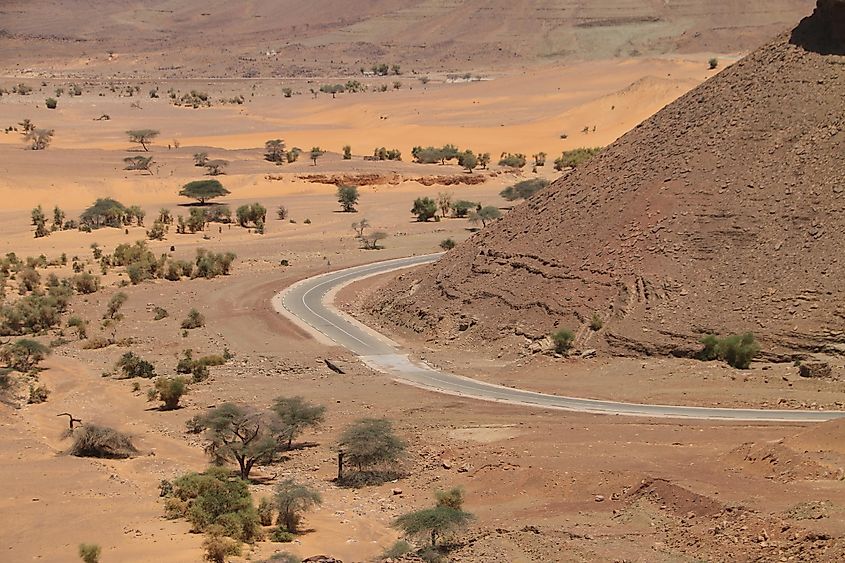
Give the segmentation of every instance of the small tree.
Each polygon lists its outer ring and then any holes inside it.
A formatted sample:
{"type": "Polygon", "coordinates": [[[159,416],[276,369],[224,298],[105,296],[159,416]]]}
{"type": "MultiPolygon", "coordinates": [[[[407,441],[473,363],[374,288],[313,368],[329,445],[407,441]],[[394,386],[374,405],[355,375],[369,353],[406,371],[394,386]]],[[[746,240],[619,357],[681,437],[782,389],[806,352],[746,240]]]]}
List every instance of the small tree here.
{"type": "Polygon", "coordinates": [[[13,343],[7,344],[0,350],[0,360],[9,367],[23,373],[29,372],[35,369],[39,363],[45,359],[51,352],[50,348],[37,341],[30,339],[22,338],[13,343]]]}
{"type": "Polygon", "coordinates": [[[31,210],[31,217],[32,225],[35,226],[35,230],[34,234],[35,238],[40,238],[49,236],[51,231],[46,228],[46,217],[41,204],[31,210]]]}
{"type": "Polygon", "coordinates": [[[276,399],[272,409],[279,418],[283,425],[282,435],[287,439],[287,449],[291,449],[293,440],[303,433],[306,429],[319,427],[325,419],[325,406],[308,403],[302,396],[280,397],[276,399]]]}
{"type": "Polygon", "coordinates": [[[383,231],[374,231],[372,232],[363,234],[360,238],[364,249],[375,250],[382,248],[379,244],[380,242],[388,237],[387,233],[383,231]]]}
{"type": "Polygon", "coordinates": [[[397,517],[392,526],[401,530],[407,537],[425,537],[429,539],[432,548],[436,548],[438,537],[464,528],[475,518],[472,514],[463,510],[463,495],[461,489],[453,489],[449,491],[436,493],[437,503],[435,507],[413,512],[397,517]]]}
{"type": "Polygon", "coordinates": [[[374,419],[370,418],[356,421],[342,433],[340,441],[338,472],[338,480],[344,480],[343,469],[344,461],[351,463],[359,473],[365,472],[386,464],[396,463],[405,452],[406,444],[394,434],[391,421],[384,419],[374,419]]]}
{"type": "Polygon", "coordinates": [[[282,164],[285,162],[286,152],[286,145],[283,139],[273,139],[265,142],[265,155],[264,153],[265,160],[278,164],[282,164]]]}
{"type": "Polygon", "coordinates": [[[468,150],[458,156],[459,165],[466,169],[468,172],[472,173],[474,169],[478,166],[478,158],[472,151],[468,150]]]}
{"type": "Polygon", "coordinates": [[[317,160],[326,153],[319,147],[314,146],[310,152],[310,157],[313,162],[313,165],[316,166],[317,164],[317,160]]]}
{"type": "Polygon", "coordinates": [[[231,459],[238,463],[241,479],[247,479],[255,463],[270,463],[283,448],[274,429],[278,424],[254,410],[232,403],[225,403],[194,420],[194,428],[206,431],[209,443],[206,449],[216,463],[222,463],[231,459]]]}
{"type": "Polygon", "coordinates": [[[64,212],[56,205],[53,211],[53,223],[51,227],[51,231],[63,230],[64,226],[64,223],[66,216],[64,212]]]}
{"type": "Polygon", "coordinates": [[[322,503],[322,498],[318,491],[306,485],[297,483],[292,479],[287,479],[279,484],[276,488],[275,500],[278,513],[278,525],[289,533],[296,533],[298,529],[303,513],[322,503]]]}
{"type": "Polygon", "coordinates": [[[708,62],[709,68],[711,70],[713,70],[717,68],[718,64],[718,59],[716,58],[710,58],[708,62]]]}
{"type": "Polygon", "coordinates": [[[476,224],[481,221],[482,227],[486,227],[488,223],[501,217],[501,213],[498,208],[491,206],[486,206],[481,208],[481,209],[471,213],[469,219],[471,223],[476,224]]]}
{"type": "Polygon", "coordinates": [[[461,218],[465,218],[469,214],[471,210],[480,210],[480,203],[463,200],[459,200],[451,204],[452,209],[455,217],[461,218]]]}
{"type": "Polygon", "coordinates": [[[188,385],[189,381],[186,377],[161,377],[156,380],[154,386],[148,395],[149,400],[159,399],[164,403],[163,410],[173,410],[178,408],[181,397],[185,395],[189,389],[188,385]]]}
{"type": "Polygon", "coordinates": [[[547,157],[547,153],[543,152],[540,152],[532,155],[534,162],[534,167],[544,167],[546,162],[547,157]]]}
{"type": "Polygon", "coordinates": [[[415,215],[420,222],[425,222],[436,216],[438,207],[436,202],[432,199],[428,197],[421,198],[417,198],[414,202],[411,213],[415,215]]]}
{"type": "Polygon", "coordinates": [[[349,145],[345,145],[342,150],[343,150],[343,159],[346,160],[351,160],[352,158],[351,146],[349,145]]]}
{"type": "Polygon", "coordinates": [[[453,201],[452,194],[448,192],[440,192],[438,195],[437,204],[440,211],[441,217],[446,218],[448,215],[451,209],[453,201]]]}
{"type": "Polygon", "coordinates": [[[129,130],[126,132],[129,138],[129,142],[141,145],[144,151],[148,152],[149,150],[147,145],[151,143],[153,139],[157,137],[161,133],[157,130],[149,129],[141,129],[137,130],[129,130]]]}
{"type": "Polygon", "coordinates": [[[101,555],[101,547],[96,544],[89,544],[83,543],[78,546],[78,554],[84,563],[99,563],[101,555]]]}
{"type": "Polygon", "coordinates": [[[276,210],[277,218],[280,220],[284,220],[288,218],[289,213],[287,208],[283,205],[279,205],[276,210]]]}
{"type": "Polygon", "coordinates": [[[178,194],[181,196],[197,200],[203,206],[208,200],[228,195],[230,192],[217,180],[199,180],[186,183],[178,194]]]}
{"type": "Polygon", "coordinates": [[[337,189],[336,194],[339,202],[344,212],[356,212],[355,206],[357,205],[359,197],[359,191],[357,186],[345,185],[340,185],[337,189]]]}

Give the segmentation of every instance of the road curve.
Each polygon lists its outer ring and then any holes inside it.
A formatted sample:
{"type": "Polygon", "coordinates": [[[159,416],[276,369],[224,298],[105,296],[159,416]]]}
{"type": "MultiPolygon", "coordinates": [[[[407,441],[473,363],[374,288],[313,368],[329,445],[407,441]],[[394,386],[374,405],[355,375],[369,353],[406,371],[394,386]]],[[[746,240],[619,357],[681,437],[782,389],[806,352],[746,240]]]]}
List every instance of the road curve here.
{"type": "Polygon", "coordinates": [[[799,423],[818,422],[845,417],[845,411],[770,410],[639,404],[559,396],[517,389],[484,382],[434,369],[424,363],[411,360],[398,344],[335,308],[331,303],[336,292],[344,286],[364,278],[436,261],[442,254],[433,254],[398,259],[359,266],[316,276],[296,283],[274,297],[273,304],[276,310],[285,315],[326,343],[340,345],[355,353],[369,366],[392,377],[397,381],[433,391],[470,398],[539,408],[610,415],[729,421],[799,423]]]}

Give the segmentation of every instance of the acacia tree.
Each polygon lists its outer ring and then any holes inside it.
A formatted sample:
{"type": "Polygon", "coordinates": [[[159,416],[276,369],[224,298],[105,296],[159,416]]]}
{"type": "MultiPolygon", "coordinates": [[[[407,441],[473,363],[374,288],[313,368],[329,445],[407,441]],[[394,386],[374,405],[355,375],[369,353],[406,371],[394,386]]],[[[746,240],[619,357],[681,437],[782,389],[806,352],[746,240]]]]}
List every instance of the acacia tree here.
{"type": "Polygon", "coordinates": [[[151,167],[154,161],[152,156],[146,157],[139,155],[138,156],[128,157],[124,158],[125,170],[130,170],[147,171],[152,175],[151,167]]]}
{"type": "Polygon", "coordinates": [[[359,197],[359,191],[357,186],[341,185],[337,189],[336,196],[337,194],[338,201],[341,205],[344,212],[356,212],[355,206],[357,205],[359,197]]]}
{"type": "Polygon", "coordinates": [[[218,180],[197,180],[185,184],[179,193],[180,196],[196,199],[199,203],[204,205],[206,201],[215,198],[224,196],[230,193],[218,180]]]}
{"type": "Polygon", "coordinates": [[[343,471],[344,461],[351,463],[359,474],[385,464],[397,462],[405,452],[406,444],[394,434],[391,421],[384,419],[375,419],[370,418],[358,420],[345,430],[341,436],[338,457],[338,480],[344,479],[343,471]]]}
{"type": "Polygon", "coordinates": [[[275,400],[272,409],[282,423],[283,427],[282,435],[287,439],[287,450],[291,449],[293,440],[300,435],[308,428],[315,428],[321,425],[325,418],[326,406],[312,404],[308,402],[301,396],[293,397],[280,397],[275,400]]]}
{"type": "Polygon", "coordinates": [[[468,150],[458,156],[458,161],[460,166],[461,166],[469,172],[472,173],[474,169],[478,166],[478,158],[472,151],[468,150]]]}
{"type": "Polygon", "coordinates": [[[140,144],[144,151],[149,151],[148,144],[150,144],[154,138],[158,136],[160,132],[158,130],[148,129],[141,129],[137,130],[128,130],[127,133],[130,142],[140,144]]]}
{"type": "Polygon", "coordinates": [[[6,344],[0,351],[0,361],[4,362],[7,366],[23,373],[30,372],[51,353],[51,349],[37,341],[30,339],[22,338],[10,344],[6,344]]]}
{"type": "Polygon", "coordinates": [[[420,510],[402,515],[395,519],[393,526],[401,530],[407,537],[429,537],[431,547],[436,548],[438,537],[465,527],[475,518],[472,514],[463,510],[463,494],[460,488],[436,494],[437,502],[435,507],[420,510]]]}
{"type": "Polygon", "coordinates": [[[238,463],[241,479],[248,479],[251,471],[256,463],[271,463],[283,448],[279,435],[280,425],[269,417],[255,410],[233,403],[224,403],[211,411],[194,419],[192,425],[195,430],[205,430],[209,443],[205,449],[216,463],[220,464],[229,460],[234,460],[238,463]]]}
{"type": "Polygon", "coordinates": [[[471,223],[476,224],[481,221],[483,228],[490,222],[501,217],[501,213],[498,208],[491,206],[485,206],[480,209],[470,213],[469,219],[471,223]]]}
{"type": "Polygon", "coordinates": [[[437,204],[441,214],[441,217],[446,218],[450,211],[453,203],[452,194],[448,192],[440,192],[438,195],[437,204]]]}
{"type": "Polygon", "coordinates": [[[35,232],[34,234],[35,238],[41,238],[50,235],[51,231],[46,228],[46,217],[41,205],[39,205],[31,211],[31,215],[32,225],[35,226],[35,232]]]}

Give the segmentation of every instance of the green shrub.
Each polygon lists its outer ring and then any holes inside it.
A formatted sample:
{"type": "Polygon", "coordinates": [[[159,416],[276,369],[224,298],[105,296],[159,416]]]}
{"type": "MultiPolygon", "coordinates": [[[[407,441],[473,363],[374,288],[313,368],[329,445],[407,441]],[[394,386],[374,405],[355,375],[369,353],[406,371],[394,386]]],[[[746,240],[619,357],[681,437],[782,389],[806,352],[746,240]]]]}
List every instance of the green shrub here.
{"type": "Polygon", "coordinates": [[[710,58],[708,62],[709,69],[712,70],[716,69],[718,65],[718,59],[716,58],[710,58]]]}
{"type": "Polygon", "coordinates": [[[479,208],[480,206],[477,202],[473,202],[464,200],[458,200],[460,201],[453,202],[451,206],[453,213],[455,217],[462,218],[467,217],[470,211],[479,208]]]}
{"type": "Polygon", "coordinates": [[[417,198],[414,202],[411,213],[416,216],[418,221],[423,222],[427,221],[435,216],[438,210],[437,203],[432,199],[428,197],[424,197],[422,198],[417,198]]]}
{"type": "Polygon", "coordinates": [[[257,510],[259,520],[262,526],[271,526],[275,517],[275,510],[272,502],[266,497],[259,502],[257,510]]]}
{"type": "Polygon", "coordinates": [[[57,100],[51,97],[45,100],[45,104],[48,109],[56,109],[57,105],[57,100]]]}
{"type": "Polygon", "coordinates": [[[161,320],[168,317],[169,315],[168,311],[160,306],[156,306],[153,310],[154,316],[155,321],[161,320]]]}
{"type": "Polygon", "coordinates": [[[447,238],[440,242],[439,247],[445,251],[446,251],[450,250],[456,246],[456,242],[452,239],[451,238],[447,238]]]}
{"type": "Polygon", "coordinates": [[[207,534],[202,546],[204,550],[204,560],[213,563],[225,563],[228,556],[237,556],[241,555],[241,548],[240,543],[224,536],[222,530],[211,529],[213,530],[207,534]]]}
{"type": "Polygon", "coordinates": [[[161,377],[156,380],[153,388],[150,393],[151,401],[157,398],[163,402],[165,410],[173,410],[178,408],[180,399],[188,392],[188,380],[183,377],[161,377]]]}
{"type": "Polygon", "coordinates": [[[596,331],[600,330],[603,326],[603,321],[597,312],[593,314],[591,318],[590,325],[591,330],[596,331]]]}
{"type": "Polygon", "coordinates": [[[724,361],[734,368],[741,369],[748,369],[753,358],[759,353],[761,349],[753,333],[748,332],[741,335],[733,334],[721,339],[712,334],[703,337],[700,342],[704,347],[698,354],[699,359],[707,361],[718,359],[724,361]]]}
{"type": "Polygon", "coordinates": [[[76,292],[82,294],[91,294],[97,292],[100,287],[100,280],[98,277],[88,273],[80,273],[75,275],[71,279],[71,284],[76,292]]]}
{"type": "Polygon", "coordinates": [[[507,201],[514,201],[520,199],[527,199],[540,190],[548,186],[550,181],[540,178],[536,178],[518,182],[512,186],[510,186],[500,192],[500,196],[507,201]]]}
{"type": "Polygon", "coordinates": [[[398,540],[389,548],[380,555],[380,560],[389,559],[398,559],[414,550],[411,544],[404,540],[398,540]]]}
{"type": "Polygon", "coordinates": [[[291,479],[287,479],[276,487],[275,501],[278,512],[278,521],[279,529],[295,534],[298,529],[303,513],[322,503],[322,498],[318,491],[306,485],[298,483],[291,479]]]}
{"type": "Polygon", "coordinates": [[[562,156],[555,160],[554,167],[556,170],[561,171],[565,168],[576,168],[586,162],[595,155],[599,153],[602,149],[601,147],[594,147],[592,148],[578,148],[563,152],[562,156]]]}
{"type": "Polygon", "coordinates": [[[499,166],[505,166],[513,168],[522,168],[526,165],[527,161],[525,154],[518,153],[514,154],[508,153],[507,154],[503,154],[499,161],[499,166]]]}
{"type": "Polygon", "coordinates": [[[101,547],[96,544],[87,544],[83,543],[78,546],[78,554],[84,563],[100,563],[101,547]]]}
{"type": "Polygon", "coordinates": [[[205,326],[205,317],[196,309],[192,308],[189,312],[187,317],[183,320],[181,324],[181,328],[187,330],[199,328],[205,326]]]}
{"type": "Polygon", "coordinates": [[[359,191],[357,186],[345,185],[341,185],[337,187],[336,196],[337,194],[337,200],[340,204],[344,212],[356,212],[355,206],[357,205],[359,198],[359,191]]]}
{"type": "Polygon", "coordinates": [[[552,334],[552,339],[555,345],[555,351],[558,353],[563,354],[569,351],[574,341],[575,337],[574,333],[570,330],[566,329],[562,329],[552,334]]]}
{"type": "Polygon", "coordinates": [[[258,517],[246,481],[229,475],[227,471],[221,468],[211,468],[204,473],[188,473],[173,481],[172,497],[182,502],[170,502],[168,514],[185,518],[191,523],[195,532],[204,532],[213,526],[221,526],[215,530],[240,541],[253,542],[260,538],[262,534],[258,517]],[[181,514],[176,512],[181,508],[181,514]]]}
{"type": "Polygon", "coordinates": [[[197,249],[196,268],[191,277],[201,277],[211,279],[220,275],[228,275],[232,264],[236,258],[235,254],[231,252],[221,253],[215,253],[201,248],[197,249]]]}
{"type": "Polygon", "coordinates": [[[38,404],[46,402],[49,394],[49,390],[43,386],[39,385],[30,385],[29,390],[28,404],[38,404]]]}
{"type": "Polygon", "coordinates": [[[286,530],[281,526],[279,526],[272,532],[271,537],[272,541],[282,543],[288,543],[292,542],[296,539],[296,535],[286,530]]]}
{"type": "Polygon", "coordinates": [[[122,355],[118,361],[116,366],[123,374],[123,378],[134,378],[138,377],[150,379],[156,376],[154,365],[143,359],[132,351],[128,351],[122,355]]]}
{"type": "Polygon", "coordinates": [[[67,324],[68,328],[76,328],[77,332],[77,337],[81,340],[87,338],[87,330],[88,322],[79,316],[75,315],[69,318],[67,324]]]}

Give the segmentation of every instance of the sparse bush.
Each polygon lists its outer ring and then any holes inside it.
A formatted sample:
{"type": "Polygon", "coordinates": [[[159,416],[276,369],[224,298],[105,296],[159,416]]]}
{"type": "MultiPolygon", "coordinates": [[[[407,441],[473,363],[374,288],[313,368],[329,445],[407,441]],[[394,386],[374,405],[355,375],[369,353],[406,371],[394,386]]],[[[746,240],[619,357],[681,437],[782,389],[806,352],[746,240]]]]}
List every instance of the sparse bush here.
{"type": "Polygon", "coordinates": [[[586,162],[595,155],[602,151],[602,147],[594,147],[592,148],[579,148],[563,152],[562,156],[555,160],[554,166],[555,170],[561,171],[566,168],[576,168],[586,162]]]}
{"type": "Polygon", "coordinates": [[[19,283],[20,293],[30,292],[36,290],[40,284],[40,274],[32,267],[28,266],[23,268],[18,272],[17,277],[19,283]]]}
{"type": "Polygon", "coordinates": [[[149,362],[143,359],[132,351],[128,351],[121,356],[116,365],[116,366],[122,373],[124,378],[135,378],[137,377],[150,379],[156,376],[155,367],[149,362]]]}
{"type": "Polygon", "coordinates": [[[322,498],[318,491],[306,485],[300,484],[291,479],[287,479],[276,486],[275,501],[278,512],[278,521],[279,527],[290,533],[297,533],[303,513],[322,503],[322,498]]]}
{"type": "Polygon", "coordinates": [[[259,520],[262,526],[271,526],[275,518],[275,511],[273,503],[266,497],[259,502],[257,509],[259,520]]]}
{"type": "Polygon", "coordinates": [[[88,322],[82,318],[78,316],[74,315],[69,318],[67,324],[68,328],[76,328],[77,332],[77,336],[79,340],[84,340],[87,336],[87,330],[88,322]]]}
{"type": "Polygon", "coordinates": [[[380,560],[393,559],[397,559],[412,552],[413,548],[410,543],[404,540],[397,540],[393,545],[382,553],[379,558],[380,560]]]}
{"type": "Polygon", "coordinates": [[[180,399],[188,392],[189,388],[187,379],[183,377],[161,377],[156,380],[149,396],[150,400],[160,399],[164,404],[164,410],[173,410],[178,408],[180,399]]]}
{"type": "Polygon", "coordinates": [[[70,288],[60,286],[53,288],[49,288],[47,295],[39,294],[28,295],[10,304],[0,304],[0,335],[17,335],[38,333],[57,325],[60,321],[62,313],[66,310],[70,297],[70,288]]]}
{"type": "Polygon", "coordinates": [[[101,547],[96,544],[87,544],[83,543],[78,546],[78,554],[84,563],[99,563],[101,555],[101,547]]]}
{"type": "Polygon", "coordinates": [[[341,206],[344,212],[356,212],[355,206],[357,205],[359,197],[359,191],[356,186],[344,185],[339,185],[336,193],[338,202],[341,206]]]}
{"type": "Polygon", "coordinates": [[[45,100],[45,104],[48,109],[56,109],[57,105],[57,100],[51,97],[45,100]]]}
{"type": "Polygon", "coordinates": [[[159,220],[155,220],[150,229],[147,231],[147,235],[150,240],[158,240],[160,241],[165,239],[168,229],[167,225],[159,220]]]}
{"type": "Polygon", "coordinates": [[[438,209],[437,204],[434,200],[428,197],[422,197],[415,200],[412,208],[411,213],[416,216],[418,221],[425,222],[436,216],[437,210],[438,209]]]}
{"type": "Polygon", "coordinates": [[[41,205],[39,205],[31,210],[31,222],[35,229],[34,234],[35,238],[42,238],[50,235],[51,231],[46,228],[46,217],[41,205]]]}
{"type": "Polygon", "coordinates": [[[91,294],[97,292],[100,287],[100,280],[98,277],[88,273],[75,274],[71,279],[71,284],[76,292],[82,294],[91,294]]]}
{"type": "Polygon", "coordinates": [[[469,213],[472,210],[480,209],[480,203],[463,200],[460,200],[451,204],[451,206],[454,216],[458,218],[465,218],[469,213]]]}
{"type": "Polygon", "coordinates": [[[215,253],[201,248],[197,249],[196,268],[192,277],[203,277],[209,279],[213,278],[219,275],[228,275],[232,264],[236,258],[235,254],[231,252],[221,253],[215,253]]]}
{"type": "Polygon", "coordinates": [[[712,70],[716,69],[718,65],[718,59],[716,58],[710,58],[708,62],[709,69],[712,70]]]}
{"type": "Polygon", "coordinates": [[[349,145],[345,145],[342,150],[343,154],[343,160],[351,160],[352,158],[351,146],[349,145]]]}
{"type": "Polygon", "coordinates": [[[702,338],[700,342],[704,347],[697,357],[702,360],[708,361],[717,359],[722,360],[737,369],[748,369],[752,360],[760,351],[760,347],[753,333],[749,332],[740,335],[730,335],[721,339],[711,334],[702,338]]]}
{"type": "Polygon", "coordinates": [[[540,190],[548,186],[550,181],[540,178],[521,181],[501,191],[500,196],[508,201],[514,201],[520,199],[527,199],[540,190]]]}
{"type": "Polygon", "coordinates": [[[183,320],[181,324],[181,328],[187,330],[199,328],[205,326],[205,318],[196,308],[192,308],[189,312],[187,317],[183,320]]]}
{"type": "Polygon", "coordinates": [[[51,352],[50,348],[35,340],[23,338],[11,343],[5,344],[0,350],[0,359],[6,366],[23,373],[27,373],[35,369],[51,352]]]}
{"type": "Polygon", "coordinates": [[[526,156],[521,153],[511,154],[513,153],[503,153],[499,161],[499,166],[504,166],[512,168],[522,168],[526,165],[527,161],[526,156]]]}
{"type": "Polygon", "coordinates": [[[257,228],[265,223],[267,210],[264,206],[259,203],[252,203],[254,204],[240,206],[236,211],[236,216],[239,224],[243,227],[248,227],[251,222],[257,228]]]}
{"type": "Polygon", "coordinates": [[[567,353],[571,347],[575,338],[575,334],[570,330],[566,329],[562,329],[552,334],[552,340],[554,343],[556,352],[562,354],[567,353]]]}
{"type": "Polygon", "coordinates": [[[276,210],[277,218],[280,220],[284,220],[288,218],[288,209],[283,205],[279,205],[276,210]]]}
{"type": "Polygon", "coordinates": [[[31,384],[29,388],[29,396],[27,402],[29,404],[40,404],[46,402],[50,393],[48,389],[41,385],[35,385],[31,384]]]}
{"type": "Polygon", "coordinates": [[[272,532],[271,537],[272,541],[280,543],[288,543],[293,542],[296,538],[295,534],[291,533],[279,526],[272,532]]]}
{"type": "Polygon", "coordinates": [[[169,315],[168,311],[160,306],[156,306],[153,310],[154,316],[155,321],[161,320],[168,317],[169,315]]]}
{"type": "Polygon", "coordinates": [[[447,238],[447,239],[442,240],[439,245],[442,250],[446,251],[450,250],[456,246],[456,242],[452,239],[451,238],[447,238]]]}
{"type": "Polygon", "coordinates": [[[55,133],[53,129],[38,128],[34,128],[23,134],[23,138],[24,142],[28,143],[31,150],[45,150],[50,144],[55,133]]]}
{"type": "Polygon", "coordinates": [[[596,331],[600,330],[603,326],[603,321],[601,317],[597,313],[593,313],[591,318],[590,325],[591,330],[596,331]]]}
{"type": "Polygon", "coordinates": [[[69,451],[71,455],[79,457],[89,457],[115,459],[124,459],[139,453],[129,436],[112,428],[90,424],[87,424],[73,433],[74,441],[69,451]]]}
{"type": "Polygon", "coordinates": [[[253,542],[260,538],[262,533],[259,520],[246,482],[241,479],[230,477],[227,471],[221,468],[211,468],[204,473],[188,473],[173,481],[172,497],[167,499],[167,515],[172,518],[177,517],[186,518],[192,525],[194,532],[211,531],[213,535],[226,536],[242,541],[253,542]]]}
{"type": "Polygon", "coordinates": [[[202,545],[204,552],[204,560],[213,563],[225,563],[228,556],[237,556],[241,555],[241,548],[240,543],[224,536],[220,533],[208,533],[202,545]]]}

